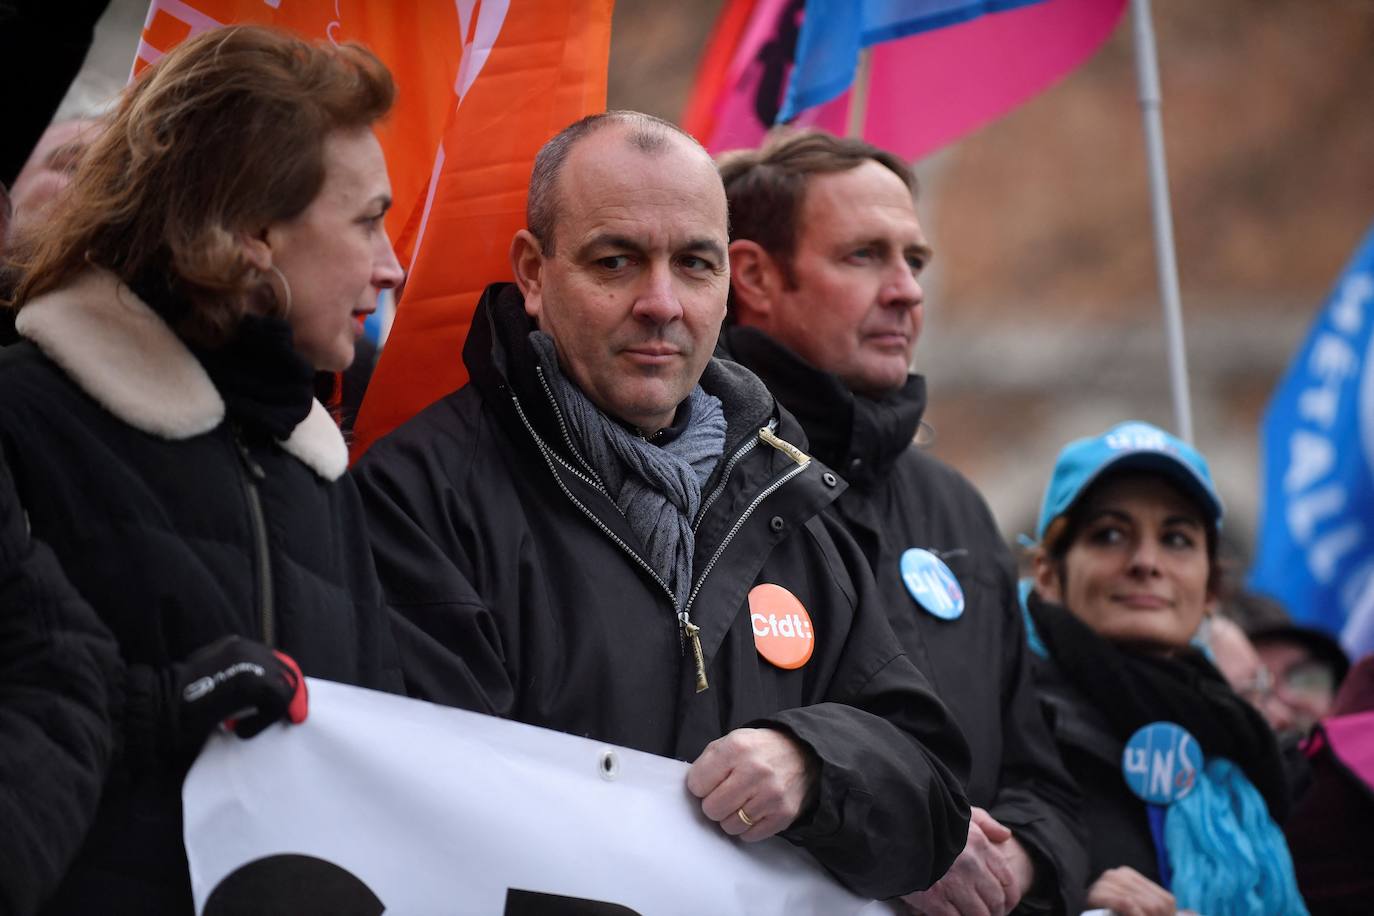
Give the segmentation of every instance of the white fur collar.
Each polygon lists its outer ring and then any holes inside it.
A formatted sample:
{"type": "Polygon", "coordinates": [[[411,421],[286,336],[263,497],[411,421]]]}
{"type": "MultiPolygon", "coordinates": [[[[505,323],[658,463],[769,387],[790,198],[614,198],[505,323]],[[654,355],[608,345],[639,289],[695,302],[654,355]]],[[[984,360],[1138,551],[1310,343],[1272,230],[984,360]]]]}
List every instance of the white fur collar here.
{"type": "Polygon", "coordinates": [[[307,465],[319,476],[330,481],[337,480],[347,470],[349,457],[347,446],[337,424],[324,406],[317,399],[313,399],[308,416],[296,426],[288,438],[280,443],[283,449],[307,465]]]}
{"type": "MultiPolygon", "coordinates": [[[[177,441],[207,433],[225,420],[225,404],[202,365],[167,325],[150,307],[109,272],[96,270],[84,273],[69,285],[33,299],[19,312],[15,327],[103,407],[129,425],[160,438],[177,441]]],[[[325,480],[337,480],[347,468],[347,448],[337,427],[322,404],[314,400],[309,414],[280,445],[325,480]]]]}

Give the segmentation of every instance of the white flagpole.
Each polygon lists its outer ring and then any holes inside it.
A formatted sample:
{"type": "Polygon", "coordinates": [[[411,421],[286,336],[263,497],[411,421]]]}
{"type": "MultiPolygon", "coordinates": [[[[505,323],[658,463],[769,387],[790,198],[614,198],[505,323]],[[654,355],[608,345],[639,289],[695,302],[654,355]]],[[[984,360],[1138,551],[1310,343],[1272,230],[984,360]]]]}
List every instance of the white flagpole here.
{"type": "Polygon", "coordinates": [[[1162,123],[1160,114],[1161,96],[1150,0],[1131,0],[1135,56],[1149,171],[1158,279],[1162,301],[1174,415],[1178,434],[1184,441],[1193,442],[1193,432],[1178,276],[1166,170],[1162,123]]]}
{"type": "Polygon", "coordinates": [[[862,48],[855,75],[851,88],[850,99],[847,115],[846,137],[863,139],[867,112],[869,87],[871,79],[871,48],[862,48]]]}

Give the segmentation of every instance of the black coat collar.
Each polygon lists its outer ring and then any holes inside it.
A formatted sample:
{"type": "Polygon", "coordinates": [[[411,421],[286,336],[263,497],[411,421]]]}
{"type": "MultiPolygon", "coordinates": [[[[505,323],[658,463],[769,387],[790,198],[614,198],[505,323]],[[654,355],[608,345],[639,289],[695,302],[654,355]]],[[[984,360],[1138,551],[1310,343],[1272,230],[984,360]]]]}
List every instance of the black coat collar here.
{"type": "Polygon", "coordinates": [[[741,363],[758,375],[781,404],[800,421],[813,454],[822,462],[840,471],[855,485],[863,486],[882,478],[902,452],[913,442],[927,403],[924,377],[912,374],[901,388],[877,400],[851,392],[838,377],[811,366],[788,348],[758,329],[731,325],[723,330],[718,354],[741,363]]]}

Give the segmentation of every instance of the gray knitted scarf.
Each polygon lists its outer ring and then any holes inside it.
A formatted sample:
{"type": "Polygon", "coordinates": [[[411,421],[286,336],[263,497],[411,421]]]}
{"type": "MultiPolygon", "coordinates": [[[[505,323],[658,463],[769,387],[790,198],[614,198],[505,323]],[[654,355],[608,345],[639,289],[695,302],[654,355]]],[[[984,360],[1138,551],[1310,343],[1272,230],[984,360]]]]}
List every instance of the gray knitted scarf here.
{"type": "Polygon", "coordinates": [[[574,446],[598,476],[606,490],[648,552],[645,559],[665,581],[677,599],[679,609],[684,609],[691,583],[694,542],[692,523],[701,502],[701,489],[723,454],[726,423],[721,401],[695,386],[688,397],[689,422],[681,434],[661,447],[644,440],[604,414],[561,371],[552,339],[539,330],[529,336],[574,446]]]}

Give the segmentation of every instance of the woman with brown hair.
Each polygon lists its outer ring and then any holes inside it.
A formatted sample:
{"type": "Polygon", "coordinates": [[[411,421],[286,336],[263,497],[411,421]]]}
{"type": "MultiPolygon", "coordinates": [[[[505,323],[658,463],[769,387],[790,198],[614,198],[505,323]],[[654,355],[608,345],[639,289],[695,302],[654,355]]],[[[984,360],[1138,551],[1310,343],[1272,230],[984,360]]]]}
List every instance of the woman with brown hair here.
{"type": "Polygon", "coordinates": [[[1222,509],[1206,461],[1194,448],[1153,426],[1135,421],[1069,444],[1060,453],[1041,507],[1033,591],[1028,600],[1031,641],[1042,661],[1036,666],[1036,684],[1065,764],[1083,789],[1090,862],[1087,904],[1117,913],[1173,916],[1175,907],[1213,916],[1305,913],[1287,848],[1276,823],[1288,812],[1287,788],[1275,738],[1260,714],[1234,692],[1193,641],[1218,590],[1217,541],[1222,509]]]}
{"type": "Polygon", "coordinates": [[[352,359],[357,322],[402,275],[381,223],[391,196],[381,149],[370,128],[391,107],[395,87],[381,62],[358,46],[312,45],[270,28],[234,27],[199,34],[170,52],[129,87],[39,234],[19,241],[16,327],[25,341],[0,351],[0,452],[34,540],[55,553],[49,586],[73,588],[117,642],[124,673],[113,686],[113,754],[91,753],[86,778],[99,788],[99,808],[46,832],[41,810],[21,829],[49,847],[43,872],[0,878],[29,883],[28,898],[48,900],[45,912],[189,913],[192,903],[181,835],[180,788],[187,766],[209,733],[227,720],[241,737],[306,714],[302,674],[399,692],[402,685],[342,439],[326,411],[311,395],[315,370],[341,371],[352,359]]]}

